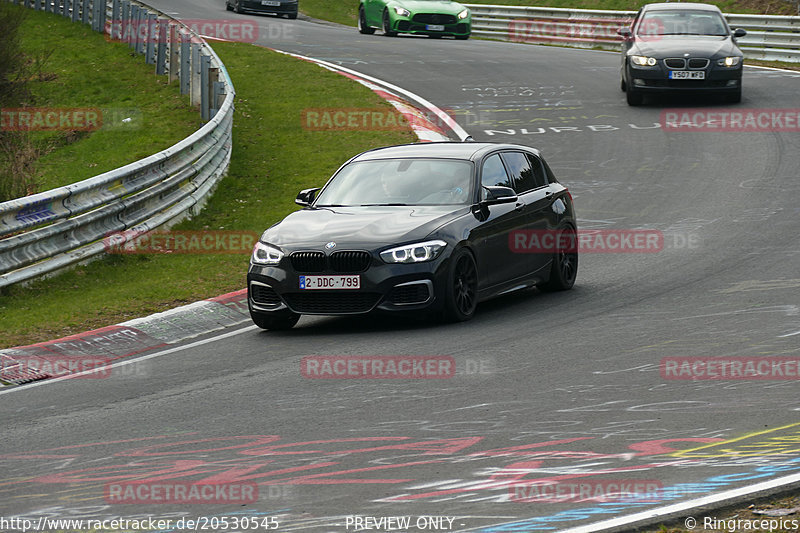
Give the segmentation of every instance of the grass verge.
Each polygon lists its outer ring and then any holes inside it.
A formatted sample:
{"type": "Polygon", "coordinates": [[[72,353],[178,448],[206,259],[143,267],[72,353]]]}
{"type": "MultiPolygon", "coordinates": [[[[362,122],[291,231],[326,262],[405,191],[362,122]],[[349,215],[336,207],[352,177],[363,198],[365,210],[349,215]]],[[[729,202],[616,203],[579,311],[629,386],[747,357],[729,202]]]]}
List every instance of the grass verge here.
{"type": "MultiPolygon", "coordinates": [[[[303,127],[301,111],[310,108],[370,108],[391,109],[388,104],[360,84],[312,64],[251,45],[239,43],[214,43],[214,47],[231,74],[237,93],[233,135],[234,150],[229,172],[200,216],[173,229],[202,231],[235,230],[260,232],[296,207],[293,200],[299,189],[321,185],[347,158],[372,147],[415,141],[411,131],[311,131],[303,127]]],[[[164,310],[182,304],[244,288],[248,255],[198,254],[154,254],[150,255],[110,255],[52,278],[37,281],[26,287],[11,286],[0,295],[1,348],[52,339],[164,310]]]]}
{"type": "MultiPolygon", "coordinates": [[[[637,10],[644,5],[655,0],[464,0],[460,3],[473,4],[484,4],[549,7],[558,7],[603,10],[637,10]]],[[[358,4],[355,0],[301,0],[301,11],[311,17],[355,27],[358,4]]],[[[719,6],[723,12],[736,13],[749,13],[779,15],[797,15],[797,6],[784,0],[704,0],[705,2],[719,6]]]]}
{"type": "Polygon", "coordinates": [[[154,76],[154,66],[145,64],[143,56],[133,55],[125,44],[105,42],[103,35],[93,31],[88,26],[71,22],[57,15],[10,6],[25,11],[25,20],[21,29],[21,43],[26,55],[29,95],[23,105],[38,108],[87,108],[101,110],[102,129],[89,132],[70,130],[31,132],[31,139],[39,156],[34,163],[35,181],[38,192],[76,182],[119,167],[163,150],[195,131],[201,125],[198,112],[190,107],[188,97],[181,97],[176,82],[170,86],[164,76],[154,76]]]}

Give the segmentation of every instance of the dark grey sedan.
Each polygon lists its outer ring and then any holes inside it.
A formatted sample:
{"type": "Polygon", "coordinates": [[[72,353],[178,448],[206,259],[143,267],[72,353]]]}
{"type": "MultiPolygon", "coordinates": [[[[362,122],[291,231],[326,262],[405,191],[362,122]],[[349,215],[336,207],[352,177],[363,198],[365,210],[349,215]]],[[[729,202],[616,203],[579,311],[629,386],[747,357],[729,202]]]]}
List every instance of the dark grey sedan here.
{"type": "Polygon", "coordinates": [[[723,94],[730,103],[741,101],[743,54],[736,43],[736,39],[745,35],[746,31],[742,29],[731,30],[718,7],[700,3],[655,3],[642,7],[630,27],[620,29],[618,33],[623,37],[621,75],[621,89],[626,92],[628,105],[641,105],[645,94],[679,91],[702,91],[723,94]]]}

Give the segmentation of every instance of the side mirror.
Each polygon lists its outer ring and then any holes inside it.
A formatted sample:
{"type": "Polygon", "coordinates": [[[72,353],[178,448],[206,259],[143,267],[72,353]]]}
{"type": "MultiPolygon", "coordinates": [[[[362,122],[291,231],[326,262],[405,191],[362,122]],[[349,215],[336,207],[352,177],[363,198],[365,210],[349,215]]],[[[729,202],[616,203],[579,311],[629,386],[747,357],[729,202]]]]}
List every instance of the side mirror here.
{"type": "Polygon", "coordinates": [[[628,40],[630,39],[632,35],[632,30],[628,27],[622,27],[617,30],[616,33],[622,37],[623,39],[628,40]]]}
{"type": "Polygon", "coordinates": [[[501,186],[485,186],[484,189],[486,192],[484,200],[481,202],[485,205],[492,205],[516,202],[518,200],[518,196],[512,188],[501,186]]]}
{"type": "Polygon", "coordinates": [[[296,197],[295,202],[298,205],[306,207],[310,205],[314,201],[316,194],[321,188],[310,188],[301,191],[296,197]]]}
{"type": "Polygon", "coordinates": [[[746,30],[741,28],[734,29],[732,37],[737,38],[743,37],[748,34],[746,30]]]}

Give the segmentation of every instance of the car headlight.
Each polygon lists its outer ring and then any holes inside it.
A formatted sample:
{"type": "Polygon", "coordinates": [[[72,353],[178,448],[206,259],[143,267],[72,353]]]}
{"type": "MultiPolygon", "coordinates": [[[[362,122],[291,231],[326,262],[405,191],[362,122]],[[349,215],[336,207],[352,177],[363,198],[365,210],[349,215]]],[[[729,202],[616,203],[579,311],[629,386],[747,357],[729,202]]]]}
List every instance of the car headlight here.
{"type": "Polygon", "coordinates": [[[728,67],[733,67],[739,65],[740,61],[741,61],[741,57],[737,56],[731,56],[729,57],[722,58],[717,61],[717,65],[728,67]]]}
{"type": "Polygon", "coordinates": [[[644,56],[632,55],[631,60],[635,65],[644,66],[655,66],[657,62],[655,58],[651,57],[644,56]]]}
{"type": "Polygon", "coordinates": [[[469,9],[465,9],[458,14],[458,19],[462,20],[468,18],[470,14],[470,13],[469,9]]]}
{"type": "Polygon", "coordinates": [[[406,17],[410,16],[410,11],[404,8],[399,6],[395,6],[394,9],[397,15],[406,17]]]}
{"type": "Polygon", "coordinates": [[[274,265],[278,264],[285,254],[278,248],[260,241],[255,244],[251,257],[251,261],[255,264],[264,265],[274,265]]]}
{"type": "Polygon", "coordinates": [[[439,240],[435,240],[425,242],[406,245],[387,250],[380,253],[380,257],[387,263],[416,263],[430,261],[436,258],[446,246],[446,242],[439,240]]]}

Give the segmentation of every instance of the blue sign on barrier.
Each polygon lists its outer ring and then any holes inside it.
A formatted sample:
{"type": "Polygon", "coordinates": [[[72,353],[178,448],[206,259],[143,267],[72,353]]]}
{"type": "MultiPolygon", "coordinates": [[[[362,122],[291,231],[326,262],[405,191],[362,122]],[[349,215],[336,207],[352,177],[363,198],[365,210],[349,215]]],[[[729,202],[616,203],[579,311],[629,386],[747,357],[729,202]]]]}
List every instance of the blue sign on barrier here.
{"type": "Polygon", "coordinates": [[[55,213],[52,208],[52,201],[40,203],[31,205],[20,210],[14,217],[18,220],[26,223],[33,222],[40,222],[51,218],[55,213]]]}

